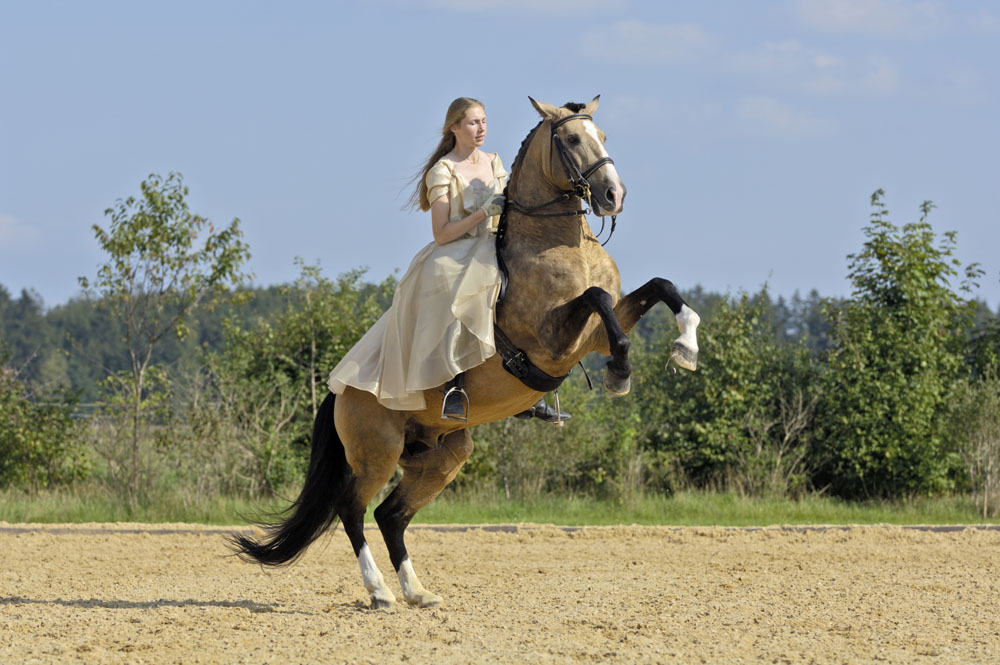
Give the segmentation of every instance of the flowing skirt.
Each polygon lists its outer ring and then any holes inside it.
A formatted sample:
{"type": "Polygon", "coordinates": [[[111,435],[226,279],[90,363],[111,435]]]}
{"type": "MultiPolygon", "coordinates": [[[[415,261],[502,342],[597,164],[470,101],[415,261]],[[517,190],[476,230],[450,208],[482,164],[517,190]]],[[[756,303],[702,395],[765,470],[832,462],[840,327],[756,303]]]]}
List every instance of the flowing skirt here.
{"type": "Polygon", "coordinates": [[[418,253],[397,286],[391,306],[344,357],[329,376],[328,384],[332,392],[340,394],[347,385],[373,393],[382,405],[395,410],[421,410],[425,408],[423,391],[441,385],[459,373],[480,365],[495,353],[493,331],[495,303],[499,293],[500,277],[495,254],[495,235],[484,231],[481,235],[463,237],[441,246],[431,242],[418,253]]]}

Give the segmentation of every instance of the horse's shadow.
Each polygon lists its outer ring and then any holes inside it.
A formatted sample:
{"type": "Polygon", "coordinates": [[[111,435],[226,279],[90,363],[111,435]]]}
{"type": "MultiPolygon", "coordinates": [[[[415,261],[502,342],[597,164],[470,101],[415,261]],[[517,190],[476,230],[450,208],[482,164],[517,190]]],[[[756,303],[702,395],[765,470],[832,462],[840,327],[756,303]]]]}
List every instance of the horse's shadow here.
{"type": "Polygon", "coordinates": [[[154,610],[173,607],[193,607],[246,609],[253,613],[310,614],[302,611],[280,609],[280,605],[273,603],[259,603],[247,600],[235,601],[218,601],[191,599],[162,599],[150,601],[139,601],[96,599],[51,599],[45,600],[12,596],[10,597],[0,597],[0,606],[29,604],[38,605],[54,605],[78,608],[125,609],[154,610]]]}

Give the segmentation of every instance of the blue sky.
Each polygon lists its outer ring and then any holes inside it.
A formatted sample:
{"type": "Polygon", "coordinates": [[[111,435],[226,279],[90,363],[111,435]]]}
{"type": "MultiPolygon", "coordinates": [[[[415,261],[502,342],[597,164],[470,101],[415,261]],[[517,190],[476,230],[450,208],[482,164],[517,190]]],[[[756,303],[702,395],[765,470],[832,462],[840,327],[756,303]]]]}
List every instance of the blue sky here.
{"type": "Polygon", "coordinates": [[[403,210],[410,178],[436,143],[445,108],[455,96],[470,95],[486,102],[490,130],[486,146],[510,163],[522,138],[538,119],[527,96],[557,104],[602,96],[596,120],[609,136],[607,146],[630,193],[609,249],[619,264],[626,290],[661,275],[685,290],[699,284],[712,291],[758,290],[766,281],[776,295],[818,289],[825,296],[848,295],[847,255],[860,249],[872,191],[883,187],[893,223],[916,221],[922,200],[937,204],[930,220],[936,231],[958,230],[958,256],[987,270],[977,294],[995,309],[1000,302],[1000,99],[1000,7],[994,3],[885,0],[689,1],[588,0],[295,2],[15,2],[0,0],[0,282],[14,293],[34,287],[50,307],[78,294],[77,276],[93,276],[103,258],[90,228],[116,200],[135,194],[149,173],[182,172],[193,210],[221,224],[240,217],[253,256],[249,266],[261,286],[296,278],[295,256],[320,265],[328,276],[365,266],[372,281],[404,268],[431,236],[427,214],[403,210]]]}

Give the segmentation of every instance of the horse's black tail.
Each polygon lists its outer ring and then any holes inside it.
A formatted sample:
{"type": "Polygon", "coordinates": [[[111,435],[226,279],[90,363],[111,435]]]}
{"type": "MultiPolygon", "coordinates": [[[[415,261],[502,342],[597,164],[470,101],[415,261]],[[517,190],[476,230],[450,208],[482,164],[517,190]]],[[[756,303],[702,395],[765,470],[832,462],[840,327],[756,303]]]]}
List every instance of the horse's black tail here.
{"type": "Polygon", "coordinates": [[[265,565],[274,566],[292,563],[303,553],[305,549],[337,521],[336,506],[349,485],[352,471],[346,460],[345,450],[334,426],[334,393],[329,393],[319,409],[314,424],[310,461],[304,485],[297,499],[285,512],[290,514],[283,522],[265,525],[269,535],[260,542],[244,536],[234,536],[229,543],[240,558],[265,565]]]}

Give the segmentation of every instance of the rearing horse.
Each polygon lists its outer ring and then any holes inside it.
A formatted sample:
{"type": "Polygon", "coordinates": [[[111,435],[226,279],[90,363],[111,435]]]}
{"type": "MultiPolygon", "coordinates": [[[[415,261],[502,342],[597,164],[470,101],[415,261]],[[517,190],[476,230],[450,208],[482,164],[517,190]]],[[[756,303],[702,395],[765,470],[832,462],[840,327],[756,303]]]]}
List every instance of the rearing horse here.
{"type": "Polygon", "coordinates": [[[320,407],[314,425],[310,462],[304,485],[285,520],[272,526],[262,543],[239,535],[232,543],[241,557],[267,565],[289,564],[340,518],[355,551],[373,607],[389,607],[396,602],[370,552],[363,530],[366,507],[399,467],[404,471],[400,482],[374,512],[407,603],[424,607],[440,606],[443,598],[426,590],[417,578],[404,543],[404,531],[417,511],[432,501],[453,480],[474,449],[468,427],[512,416],[532,406],[544,393],[554,388],[588,352],[609,355],[603,383],[613,394],[627,394],[630,384],[629,343],[626,335],[649,308],[662,301],[674,312],[681,335],[674,343],[671,358],[685,369],[696,369],[698,315],[687,306],[671,282],[657,277],[621,299],[618,267],[588,227],[586,203],[600,216],[619,214],[626,191],[604,146],[605,135],[591,119],[599,104],[597,96],[590,104],[559,107],[530,100],[542,119],[524,141],[511,169],[506,208],[497,237],[499,263],[510,277],[496,309],[496,355],[466,373],[465,387],[471,402],[467,423],[441,419],[441,390],[425,390],[426,409],[419,411],[393,411],[380,405],[373,394],[349,387],[340,395],[329,394],[320,407]]]}

